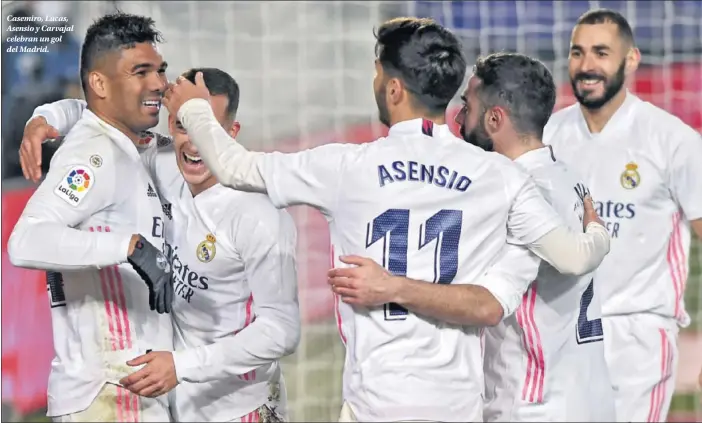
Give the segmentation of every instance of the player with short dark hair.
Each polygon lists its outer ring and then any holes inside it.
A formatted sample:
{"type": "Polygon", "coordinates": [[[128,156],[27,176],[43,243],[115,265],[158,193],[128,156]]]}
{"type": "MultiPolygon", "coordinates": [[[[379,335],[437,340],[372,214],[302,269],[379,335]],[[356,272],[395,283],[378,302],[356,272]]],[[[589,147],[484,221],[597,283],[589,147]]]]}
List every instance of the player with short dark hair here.
{"type": "MultiPolygon", "coordinates": [[[[547,263],[542,261],[536,280],[531,284],[515,314],[485,331],[485,421],[589,421],[610,422],[615,419],[613,393],[604,354],[599,287],[607,281],[593,281],[591,272],[580,276],[563,275],[547,263]]],[[[570,228],[576,231],[583,227],[584,199],[589,191],[578,175],[560,161],[540,139],[556,100],[556,87],[550,71],[540,61],[518,53],[497,53],[478,59],[462,99],[464,104],[456,117],[463,138],[471,143],[506,156],[529,172],[544,196],[570,228]]]]}
{"type": "MultiPolygon", "coordinates": [[[[200,158],[185,129],[172,114],[169,118],[169,129],[172,139],[148,132],[151,148],[144,151],[142,159],[152,176],[167,219],[166,253],[172,264],[175,281],[175,301],[172,312],[175,334],[175,351],[152,351],[128,361],[135,371],[119,381],[126,389],[144,397],[159,397],[176,388],[171,399],[173,417],[179,421],[239,421],[276,422],[287,418],[286,390],[279,359],[292,353],[299,342],[300,324],[295,265],[296,230],[288,213],[276,209],[265,195],[239,192],[222,187],[200,158]]],[[[239,85],[228,73],[215,68],[193,68],[182,75],[192,82],[200,72],[211,95],[213,111],[222,128],[235,138],[240,128],[236,115],[239,103],[239,85]]],[[[45,118],[54,130],[61,134],[69,131],[83,111],[85,102],[70,99],[38,107],[33,115],[45,118]]],[[[33,134],[27,134],[27,139],[38,140],[33,134]]]]}
{"type": "Polygon", "coordinates": [[[472,110],[466,97],[462,96],[464,110],[457,115],[457,120],[460,124],[461,134],[465,140],[488,151],[494,151],[493,141],[489,135],[486,126],[490,121],[483,119],[491,108],[498,108],[507,114],[515,136],[522,139],[540,140],[543,134],[543,129],[551,115],[556,99],[556,88],[551,74],[543,64],[527,56],[511,53],[504,53],[478,58],[473,70],[476,105],[480,110],[472,110]],[[474,128],[464,121],[467,114],[480,117],[474,128]]]}
{"type": "Polygon", "coordinates": [[[596,206],[612,237],[612,252],[595,273],[595,280],[601,292],[605,352],[615,392],[617,419],[622,422],[665,421],[675,386],[675,374],[678,358],[677,339],[678,329],[691,323],[683,301],[689,266],[688,261],[692,231],[702,237],[702,138],[699,133],[676,117],[648,102],[643,101],[626,89],[626,83],[635,74],[641,59],[629,25],[622,15],[612,10],[598,9],[584,13],[573,28],[570,45],[569,75],[577,103],[554,114],[545,129],[544,142],[552,146],[557,157],[580,173],[597,201],[596,206]]]}
{"type": "MultiPolygon", "coordinates": [[[[545,249],[563,251],[570,266],[577,267],[599,263],[608,248],[607,234],[601,226],[579,237],[564,228],[527,175],[506,158],[483,151],[453,136],[445,122],[445,109],[464,79],[466,66],[459,40],[449,31],[430,19],[398,18],[384,23],[377,32],[374,90],[381,118],[390,128],[388,136],[367,144],[332,144],[292,154],[248,152],[225,132],[212,116],[209,95],[199,75],[194,84],[182,79],[165,95],[164,103],[186,128],[200,155],[222,184],[239,190],[265,192],[278,208],[303,203],[319,209],[329,221],[334,263],[344,262],[346,254],[368,255],[386,266],[391,273],[452,286],[476,307],[463,307],[462,318],[477,326],[497,322],[514,310],[539,265],[526,249],[520,249],[527,270],[511,276],[481,284],[480,278],[499,257],[506,245],[508,227],[514,242],[532,246],[554,234],[557,246],[545,249]],[[576,240],[594,245],[594,255],[569,257],[576,240]],[[465,281],[479,281],[469,286],[465,281]]],[[[368,307],[356,306],[343,285],[335,288],[343,301],[337,301],[337,323],[347,351],[344,372],[342,420],[377,420],[482,421],[482,373],[479,329],[461,324],[446,324],[414,313],[396,304],[368,307]]]]}
{"type": "MultiPolygon", "coordinates": [[[[162,252],[164,221],[161,204],[153,188],[154,182],[142,164],[141,153],[144,148],[141,132],[158,123],[161,98],[166,87],[165,63],[154,45],[161,39],[152,19],[146,17],[117,13],[100,18],[90,26],[81,54],[81,72],[88,108],[53,157],[48,174],[28,202],[9,240],[8,250],[11,261],[16,266],[54,271],[49,277],[55,352],[48,388],[48,415],[56,421],[169,421],[167,397],[147,398],[134,395],[120,385],[119,380],[130,372],[126,362],[150,349],[173,350],[172,324],[168,315],[173,297],[173,280],[169,264],[162,252]]],[[[30,125],[43,125],[43,119],[36,119],[30,125]]]]}
{"type": "MultiPolygon", "coordinates": [[[[401,80],[405,89],[410,93],[409,100],[413,108],[423,112],[429,117],[442,117],[449,103],[464,80],[466,65],[459,41],[445,28],[435,24],[429,19],[406,19],[398,18],[385,23],[375,32],[377,61],[383,71],[384,78],[401,80]]],[[[389,127],[389,112],[383,99],[387,94],[387,86],[381,85],[376,92],[376,99],[379,109],[379,120],[389,127]]]]}

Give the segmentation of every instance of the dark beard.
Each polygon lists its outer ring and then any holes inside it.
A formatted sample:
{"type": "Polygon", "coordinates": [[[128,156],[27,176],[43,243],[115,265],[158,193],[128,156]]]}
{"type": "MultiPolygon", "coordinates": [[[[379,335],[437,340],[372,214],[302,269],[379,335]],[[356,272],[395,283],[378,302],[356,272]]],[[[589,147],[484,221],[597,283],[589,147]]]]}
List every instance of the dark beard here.
{"type": "Polygon", "coordinates": [[[487,133],[483,125],[485,114],[484,112],[477,123],[479,124],[468,133],[465,125],[460,125],[460,134],[465,141],[482,149],[489,152],[494,151],[494,143],[487,133]]]}
{"type": "Polygon", "coordinates": [[[626,62],[624,59],[615,74],[609,80],[605,77],[597,74],[584,72],[576,74],[571,81],[573,92],[577,100],[581,105],[590,110],[598,110],[610,101],[623,88],[625,77],[625,70],[626,62]],[[598,98],[587,98],[588,91],[579,92],[576,85],[578,81],[593,79],[604,81],[605,85],[605,89],[603,95],[598,98]]]}
{"type": "Polygon", "coordinates": [[[375,93],[375,97],[377,105],[379,117],[380,122],[385,126],[390,127],[390,118],[386,100],[386,88],[384,83],[379,90],[375,93]]]}

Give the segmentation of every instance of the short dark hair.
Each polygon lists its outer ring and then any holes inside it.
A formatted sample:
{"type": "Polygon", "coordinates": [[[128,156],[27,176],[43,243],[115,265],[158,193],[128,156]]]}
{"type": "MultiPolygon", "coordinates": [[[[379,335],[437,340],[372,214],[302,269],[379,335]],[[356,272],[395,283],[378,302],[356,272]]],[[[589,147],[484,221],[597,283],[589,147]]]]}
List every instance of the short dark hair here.
{"type": "Polygon", "coordinates": [[[633,46],[635,43],[632,29],[625,17],[619,13],[613,10],[604,8],[597,8],[589,11],[580,16],[575,25],[591,25],[608,23],[612,23],[616,25],[618,29],[620,37],[627,43],[633,46]]]}
{"type": "Polygon", "coordinates": [[[155,21],[148,17],[117,12],[103,16],[95,21],[88,29],[81,49],[80,64],[80,72],[82,88],[87,96],[88,81],[87,75],[94,67],[96,63],[104,54],[127,48],[133,48],[135,44],[147,42],[154,43],[163,41],[162,34],[154,28],[155,21]]]}
{"type": "Polygon", "coordinates": [[[556,88],[552,75],[545,65],[536,59],[517,53],[495,53],[478,59],[473,69],[474,76],[479,78],[482,83],[478,88],[478,95],[484,108],[500,106],[506,109],[517,132],[542,137],[544,128],[552,113],[556,100],[556,88]]]}
{"type": "Polygon", "coordinates": [[[192,68],[185,72],[182,76],[191,82],[195,84],[195,76],[198,72],[202,72],[205,84],[211,95],[226,95],[228,100],[226,112],[229,119],[234,119],[238,109],[240,92],[238,84],[228,73],[216,68],[192,68]]]}
{"type": "Polygon", "coordinates": [[[432,115],[442,114],[464,81],[467,66],[460,41],[447,29],[431,19],[423,18],[396,18],[385,22],[374,33],[376,40],[376,55],[384,71],[392,77],[396,77],[402,80],[407,90],[412,94],[417,106],[424,108],[432,115]]]}

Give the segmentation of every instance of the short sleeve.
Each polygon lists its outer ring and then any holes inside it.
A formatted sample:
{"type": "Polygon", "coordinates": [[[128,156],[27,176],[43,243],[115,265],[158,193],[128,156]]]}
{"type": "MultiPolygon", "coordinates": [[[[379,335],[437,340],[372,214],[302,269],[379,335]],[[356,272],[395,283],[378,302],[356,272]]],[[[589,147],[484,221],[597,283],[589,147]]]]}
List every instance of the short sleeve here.
{"type": "Polygon", "coordinates": [[[542,237],[559,226],[563,225],[560,217],[550,204],[546,200],[538,189],[532,178],[528,177],[524,181],[517,193],[513,201],[508,218],[508,234],[509,242],[518,245],[528,245],[542,237]]]}
{"type": "Polygon", "coordinates": [[[328,217],[331,217],[343,192],[341,184],[350,161],[354,160],[355,154],[361,146],[354,144],[329,144],[319,147],[295,153],[272,153],[262,156],[259,163],[259,170],[265,181],[269,196],[276,207],[280,208],[295,205],[308,205],[316,208],[328,217]]]}
{"type": "Polygon", "coordinates": [[[679,206],[688,220],[694,220],[702,218],[702,166],[700,162],[702,158],[702,136],[689,128],[684,128],[689,130],[681,133],[675,149],[673,150],[670,164],[669,179],[669,189],[675,201],[679,206]]]}
{"type": "Polygon", "coordinates": [[[531,283],[536,279],[541,259],[524,247],[506,244],[503,248],[496,263],[474,284],[485,287],[496,298],[503,308],[503,320],[514,313],[521,303],[523,295],[531,283]]]}

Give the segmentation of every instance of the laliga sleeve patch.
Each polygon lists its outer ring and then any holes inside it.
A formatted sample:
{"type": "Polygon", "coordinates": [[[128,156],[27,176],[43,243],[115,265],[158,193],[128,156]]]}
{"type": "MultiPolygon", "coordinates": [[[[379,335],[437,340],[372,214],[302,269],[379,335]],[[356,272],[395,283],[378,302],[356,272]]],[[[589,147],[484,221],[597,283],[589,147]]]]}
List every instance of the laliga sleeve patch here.
{"type": "Polygon", "coordinates": [[[55,188],[54,193],[69,204],[75,207],[79,205],[87,194],[95,184],[95,178],[93,172],[86,166],[75,166],[69,170],[65,176],[55,188]]]}

